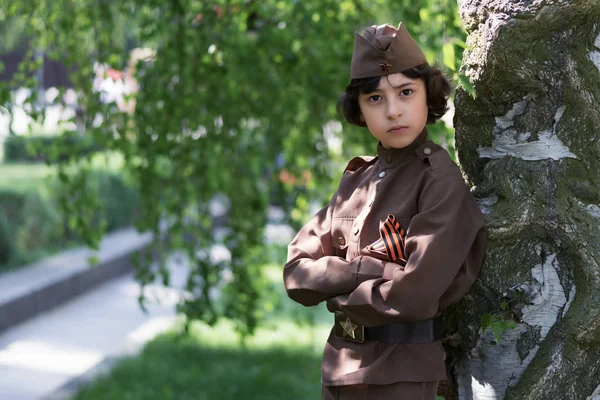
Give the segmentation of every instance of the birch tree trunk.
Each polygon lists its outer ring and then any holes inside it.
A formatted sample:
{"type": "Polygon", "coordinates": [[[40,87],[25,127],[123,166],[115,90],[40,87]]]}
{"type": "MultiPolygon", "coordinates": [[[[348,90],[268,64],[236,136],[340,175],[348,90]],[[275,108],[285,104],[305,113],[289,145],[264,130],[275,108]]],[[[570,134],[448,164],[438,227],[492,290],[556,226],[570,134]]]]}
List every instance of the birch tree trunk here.
{"type": "Polygon", "coordinates": [[[472,48],[464,54],[462,72],[469,77],[476,93],[475,99],[462,90],[456,96],[456,143],[459,161],[485,215],[489,231],[485,262],[480,279],[467,297],[446,314],[447,334],[460,333],[455,344],[447,343],[448,363],[453,379],[443,395],[448,399],[600,399],[600,18],[600,0],[459,0],[459,13],[469,35],[467,43],[472,48]],[[494,313],[517,322],[517,328],[505,330],[498,344],[489,327],[482,332],[480,318],[485,313],[494,313]]]}

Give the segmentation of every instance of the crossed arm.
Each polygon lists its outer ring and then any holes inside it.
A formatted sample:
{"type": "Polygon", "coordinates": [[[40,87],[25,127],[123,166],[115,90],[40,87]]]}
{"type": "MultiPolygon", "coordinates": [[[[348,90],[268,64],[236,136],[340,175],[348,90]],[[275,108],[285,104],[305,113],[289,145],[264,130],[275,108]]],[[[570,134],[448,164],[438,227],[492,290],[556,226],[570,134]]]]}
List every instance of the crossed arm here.
{"type": "Polygon", "coordinates": [[[412,219],[407,231],[405,246],[407,261],[404,269],[397,264],[362,255],[350,261],[334,256],[331,237],[332,203],[318,212],[309,223],[305,225],[288,247],[288,260],[284,269],[284,281],[289,297],[309,307],[325,300],[330,311],[341,310],[357,322],[371,327],[392,322],[425,320],[436,315],[440,307],[440,300],[450,288],[454,293],[454,298],[461,298],[476,279],[483,261],[484,245],[487,233],[481,211],[464,183],[456,165],[432,171],[419,199],[419,212],[412,219]]]}

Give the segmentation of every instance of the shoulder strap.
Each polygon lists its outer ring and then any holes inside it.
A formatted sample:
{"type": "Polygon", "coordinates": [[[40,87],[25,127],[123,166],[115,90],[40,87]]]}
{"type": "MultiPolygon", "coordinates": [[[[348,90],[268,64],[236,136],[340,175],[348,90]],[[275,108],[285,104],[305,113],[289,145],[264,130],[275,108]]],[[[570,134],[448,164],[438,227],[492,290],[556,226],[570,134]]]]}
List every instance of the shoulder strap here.
{"type": "Polygon", "coordinates": [[[439,145],[429,140],[428,140],[416,148],[415,152],[420,159],[424,162],[428,162],[432,169],[435,169],[454,164],[456,165],[449,155],[446,149],[439,145]]]}
{"type": "Polygon", "coordinates": [[[360,156],[354,158],[350,160],[347,166],[344,171],[344,172],[349,171],[354,171],[360,168],[373,162],[376,158],[377,157],[365,156],[360,156]]]}

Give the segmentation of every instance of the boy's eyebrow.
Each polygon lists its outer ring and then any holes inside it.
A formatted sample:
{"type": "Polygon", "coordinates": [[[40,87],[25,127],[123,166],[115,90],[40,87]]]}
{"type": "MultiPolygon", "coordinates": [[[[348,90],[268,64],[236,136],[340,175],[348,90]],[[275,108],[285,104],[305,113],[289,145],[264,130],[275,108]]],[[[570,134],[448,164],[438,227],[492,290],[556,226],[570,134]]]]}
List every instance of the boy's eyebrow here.
{"type": "MultiPolygon", "coordinates": [[[[406,82],[396,86],[392,86],[393,89],[399,89],[404,87],[409,86],[414,84],[414,82],[406,82]]],[[[379,92],[384,91],[382,90],[383,89],[377,88],[370,93],[379,92]]]]}

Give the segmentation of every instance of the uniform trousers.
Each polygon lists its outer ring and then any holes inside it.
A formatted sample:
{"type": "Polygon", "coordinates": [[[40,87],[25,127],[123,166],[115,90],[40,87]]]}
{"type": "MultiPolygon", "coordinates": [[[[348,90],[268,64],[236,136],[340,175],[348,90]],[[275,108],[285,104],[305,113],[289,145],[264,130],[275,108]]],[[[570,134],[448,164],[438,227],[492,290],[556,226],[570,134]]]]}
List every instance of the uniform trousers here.
{"type": "Polygon", "coordinates": [[[365,384],[341,386],[322,386],[322,400],[420,400],[435,400],[439,381],[433,381],[431,382],[399,382],[387,385],[373,385],[365,384]]]}

